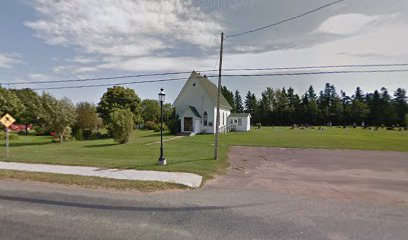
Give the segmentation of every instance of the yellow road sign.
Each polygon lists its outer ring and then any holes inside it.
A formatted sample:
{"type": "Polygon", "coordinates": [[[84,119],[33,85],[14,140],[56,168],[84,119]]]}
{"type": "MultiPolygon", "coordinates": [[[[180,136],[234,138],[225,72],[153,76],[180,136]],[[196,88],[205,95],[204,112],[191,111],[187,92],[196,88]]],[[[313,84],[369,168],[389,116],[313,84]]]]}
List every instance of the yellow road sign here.
{"type": "Polygon", "coordinates": [[[11,125],[16,121],[11,115],[7,114],[3,116],[0,120],[1,123],[7,128],[11,125]]]}

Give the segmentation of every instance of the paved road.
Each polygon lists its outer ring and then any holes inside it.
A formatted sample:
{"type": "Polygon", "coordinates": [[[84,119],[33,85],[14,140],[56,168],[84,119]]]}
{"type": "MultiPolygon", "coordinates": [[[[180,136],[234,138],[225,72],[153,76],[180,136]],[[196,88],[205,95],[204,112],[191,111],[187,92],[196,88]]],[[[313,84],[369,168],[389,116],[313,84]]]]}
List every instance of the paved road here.
{"type": "Polygon", "coordinates": [[[286,192],[267,187],[268,184],[253,180],[263,177],[255,174],[246,180],[263,184],[243,184],[233,180],[236,169],[246,168],[250,172],[262,166],[261,162],[252,166],[242,166],[237,156],[232,156],[232,167],[229,173],[199,190],[162,192],[149,194],[133,192],[119,192],[103,190],[91,190],[38,183],[11,181],[0,181],[0,239],[158,239],[311,239],[315,240],[322,239],[342,240],[347,239],[408,239],[408,206],[403,202],[398,202],[353,198],[335,198],[321,194],[315,195],[302,192],[286,192]]]}

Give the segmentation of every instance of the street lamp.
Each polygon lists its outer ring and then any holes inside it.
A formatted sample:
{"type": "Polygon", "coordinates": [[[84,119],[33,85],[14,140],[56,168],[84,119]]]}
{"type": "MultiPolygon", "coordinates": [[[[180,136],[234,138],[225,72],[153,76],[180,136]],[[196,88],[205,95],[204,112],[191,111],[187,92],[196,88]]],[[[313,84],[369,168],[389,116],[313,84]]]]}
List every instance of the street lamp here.
{"type": "Polygon", "coordinates": [[[163,166],[166,165],[166,160],[163,154],[163,103],[165,100],[165,94],[163,90],[165,89],[161,88],[160,90],[161,90],[159,94],[159,98],[161,113],[161,125],[160,129],[161,137],[160,157],[158,161],[158,164],[163,166]]]}

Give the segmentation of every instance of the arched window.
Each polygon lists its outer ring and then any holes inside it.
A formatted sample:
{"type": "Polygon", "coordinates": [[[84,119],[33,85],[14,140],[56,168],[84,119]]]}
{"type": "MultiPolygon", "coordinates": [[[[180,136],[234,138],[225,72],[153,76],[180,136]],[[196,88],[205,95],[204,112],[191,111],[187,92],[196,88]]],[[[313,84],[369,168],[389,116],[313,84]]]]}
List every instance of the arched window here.
{"type": "Polygon", "coordinates": [[[203,116],[204,120],[203,118],[204,122],[204,126],[207,126],[208,122],[208,115],[206,111],[204,113],[204,118],[203,116]]]}

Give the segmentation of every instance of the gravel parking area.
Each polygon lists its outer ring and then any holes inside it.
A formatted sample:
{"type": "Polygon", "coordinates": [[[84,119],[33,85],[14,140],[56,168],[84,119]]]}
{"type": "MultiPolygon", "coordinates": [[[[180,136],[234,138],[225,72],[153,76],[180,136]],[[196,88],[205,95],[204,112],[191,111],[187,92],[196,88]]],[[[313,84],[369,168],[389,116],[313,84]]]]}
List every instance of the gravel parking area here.
{"type": "Polygon", "coordinates": [[[263,189],[263,190],[316,196],[320,197],[347,200],[357,200],[381,202],[389,202],[401,204],[408,204],[408,153],[400,152],[341,150],[309,149],[271,148],[263,147],[246,147],[236,146],[230,150],[229,157],[231,165],[228,174],[210,182],[208,185],[221,187],[263,189]]]}

